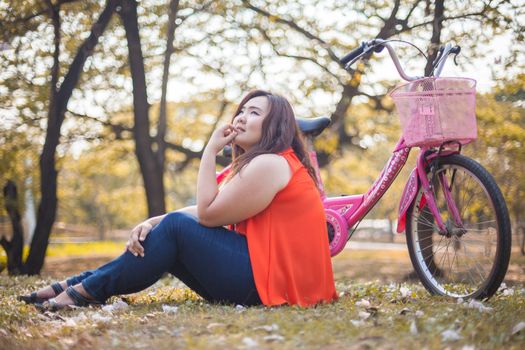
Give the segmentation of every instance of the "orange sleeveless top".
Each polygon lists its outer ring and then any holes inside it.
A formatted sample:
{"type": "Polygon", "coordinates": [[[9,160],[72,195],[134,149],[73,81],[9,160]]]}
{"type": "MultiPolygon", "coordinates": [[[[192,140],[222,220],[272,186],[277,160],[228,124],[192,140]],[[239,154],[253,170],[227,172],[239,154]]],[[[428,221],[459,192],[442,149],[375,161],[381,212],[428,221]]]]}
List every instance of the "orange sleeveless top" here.
{"type": "Polygon", "coordinates": [[[296,304],[302,306],[308,306],[337,299],[333,276],[325,215],[319,192],[314,182],[291,148],[280,153],[288,162],[292,171],[292,176],[286,187],[276,194],[270,205],[261,212],[235,226],[236,231],[246,236],[257,291],[264,305],[296,304]]]}

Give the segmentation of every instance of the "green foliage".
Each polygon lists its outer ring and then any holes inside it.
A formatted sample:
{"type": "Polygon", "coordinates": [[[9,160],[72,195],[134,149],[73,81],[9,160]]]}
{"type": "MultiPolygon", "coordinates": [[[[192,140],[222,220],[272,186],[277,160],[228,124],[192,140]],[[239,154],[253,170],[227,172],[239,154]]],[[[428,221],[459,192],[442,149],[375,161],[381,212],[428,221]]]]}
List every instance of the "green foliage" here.
{"type": "Polygon", "coordinates": [[[59,218],[67,222],[83,224],[95,225],[101,233],[108,230],[118,228],[127,228],[143,220],[146,214],[142,184],[138,171],[138,165],[132,153],[132,145],[128,142],[115,142],[113,143],[103,143],[84,152],[75,159],[72,157],[64,160],[59,180],[59,218]]]}
{"type": "MultiPolygon", "coordinates": [[[[26,131],[9,129],[9,126],[0,124],[0,143],[3,147],[0,147],[0,189],[4,187],[8,180],[14,181],[17,187],[19,210],[23,214],[25,206],[25,197],[24,195],[26,190],[32,191],[34,196],[36,194],[39,177],[38,168],[38,146],[35,142],[31,140],[31,133],[26,131]]],[[[2,194],[0,197],[0,216],[7,215],[5,208],[5,199],[2,194]]]]}
{"type": "Polygon", "coordinates": [[[524,221],[523,213],[525,209],[525,184],[523,180],[525,169],[525,101],[523,97],[525,89],[525,75],[521,74],[507,82],[503,81],[493,92],[479,95],[477,100],[478,140],[471,146],[466,146],[466,152],[482,163],[495,178],[504,195],[511,214],[511,218],[515,221],[524,221]]]}

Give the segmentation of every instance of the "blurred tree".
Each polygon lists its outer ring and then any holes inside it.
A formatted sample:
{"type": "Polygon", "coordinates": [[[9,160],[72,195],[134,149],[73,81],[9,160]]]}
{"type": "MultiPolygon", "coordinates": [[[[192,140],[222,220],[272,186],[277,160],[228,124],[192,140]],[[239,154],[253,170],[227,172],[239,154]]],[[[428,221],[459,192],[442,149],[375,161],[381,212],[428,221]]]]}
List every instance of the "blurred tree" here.
{"type": "MultiPolygon", "coordinates": [[[[161,164],[156,161],[156,152],[163,153],[164,149],[157,144],[157,150],[152,149],[153,141],[150,135],[149,105],[148,101],[144,62],[139,32],[137,8],[137,4],[135,0],[123,0],[121,9],[119,13],[125,29],[127,42],[129,65],[132,78],[133,88],[133,111],[134,115],[133,132],[135,143],[135,153],[139,162],[144,181],[149,216],[157,216],[165,213],[163,175],[163,169],[161,164]]],[[[162,126],[159,130],[163,130],[162,126]]]]}
{"type": "MultiPolygon", "coordinates": [[[[331,116],[332,124],[331,128],[336,134],[338,150],[345,145],[359,145],[359,137],[350,131],[359,127],[348,112],[354,98],[370,99],[381,109],[381,97],[392,84],[378,79],[379,83],[366,79],[367,86],[361,87],[363,74],[372,75],[378,74],[375,66],[360,65],[349,77],[338,60],[351,49],[358,46],[359,41],[377,38],[389,39],[395,36],[400,39],[406,39],[427,48],[428,59],[422,63],[416,60],[408,63],[408,67],[421,67],[426,65],[425,70],[429,72],[430,64],[434,59],[440,44],[444,41],[461,41],[461,45],[472,57],[484,51],[475,49],[491,40],[493,36],[513,27],[514,19],[513,14],[524,11],[519,5],[503,1],[480,1],[474,5],[461,1],[445,0],[404,2],[397,0],[392,3],[381,1],[355,2],[328,2],[304,1],[293,5],[286,1],[260,1],[242,0],[243,6],[258,15],[232,18],[242,22],[245,27],[255,29],[271,46],[275,54],[302,62],[312,63],[323,73],[323,77],[310,90],[322,89],[337,90],[341,91],[340,97],[331,116]],[[444,24],[447,30],[443,31],[444,24]]],[[[235,16],[238,7],[232,5],[233,10],[231,16],[235,16]]]]}
{"type": "Polygon", "coordinates": [[[65,222],[93,226],[97,228],[101,240],[106,239],[108,231],[121,228],[129,228],[131,224],[141,221],[148,211],[143,198],[143,190],[139,171],[133,155],[133,141],[118,142],[110,141],[103,141],[85,151],[79,157],[69,156],[65,157],[59,184],[59,190],[60,204],[58,213],[61,220],[65,222]]]}
{"type": "Polygon", "coordinates": [[[494,177],[501,188],[508,205],[514,227],[517,228],[519,223],[523,226],[525,207],[525,183],[522,178],[525,171],[525,74],[521,74],[506,81],[501,81],[493,92],[478,95],[476,112],[478,120],[478,139],[473,145],[466,148],[468,154],[484,164],[494,177]]]}
{"type": "Polygon", "coordinates": [[[63,2],[52,3],[51,0],[47,0],[46,5],[40,13],[47,13],[51,20],[54,33],[53,36],[52,65],[50,77],[50,88],[45,141],[40,157],[40,186],[41,196],[38,208],[37,220],[29,254],[27,259],[20,271],[29,274],[38,274],[43,266],[45,255],[52,226],[55,220],[57,205],[57,179],[58,173],[55,167],[56,150],[59,143],[60,133],[69,100],[82,72],[86,60],[90,55],[107,25],[117,4],[118,0],[108,0],[106,6],[93,26],[89,35],[80,46],[62,80],[60,76],[61,24],[61,6],[63,2]]]}
{"type": "MultiPolygon", "coordinates": [[[[13,275],[20,274],[20,269],[22,265],[23,241],[24,243],[23,230],[21,220],[21,215],[19,209],[17,188],[14,181],[8,180],[6,184],[3,188],[3,194],[5,202],[5,208],[10,218],[12,225],[12,234],[9,240],[5,237],[0,237],[0,245],[3,247],[7,254],[7,262],[8,274],[13,275]]],[[[0,267],[0,272],[2,271],[3,267],[0,267]]]]}

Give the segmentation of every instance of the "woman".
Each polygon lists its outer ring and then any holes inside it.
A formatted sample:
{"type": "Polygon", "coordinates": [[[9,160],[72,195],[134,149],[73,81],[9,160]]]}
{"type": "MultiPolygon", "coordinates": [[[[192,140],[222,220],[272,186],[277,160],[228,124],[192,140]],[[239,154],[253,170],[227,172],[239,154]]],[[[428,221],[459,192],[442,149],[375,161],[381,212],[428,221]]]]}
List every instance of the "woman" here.
{"type": "Polygon", "coordinates": [[[316,178],[296,124],[292,108],[285,98],[257,89],[249,93],[241,102],[230,124],[215,130],[203,152],[198,175],[197,192],[197,204],[165,215],[148,219],[132,230],[124,254],[105,265],[19,298],[30,303],[42,303],[43,307],[56,309],[69,305],[103,304],[110,296],[138,292],[152,285],[166,272],[171,273],[208,301],[249,305],[280,305],[285,304],[307,306],[336,299],[324,211],[316,183],[316,178]],[[229,174],[220,185],[216,180],[216,154],[228,144],[233,144],[233,162],[229,174]]]}

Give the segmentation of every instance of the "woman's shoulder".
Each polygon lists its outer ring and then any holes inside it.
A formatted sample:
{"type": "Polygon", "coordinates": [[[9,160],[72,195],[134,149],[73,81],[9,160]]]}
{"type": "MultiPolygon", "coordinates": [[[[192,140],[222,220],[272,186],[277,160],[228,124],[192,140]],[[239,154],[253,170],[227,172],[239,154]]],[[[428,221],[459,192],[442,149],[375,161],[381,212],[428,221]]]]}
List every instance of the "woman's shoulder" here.
{"type": "Polygon", "coordinates": [[[278,183],[280,188],[284,188],[288,183],[292,175],[290,167],[287,160],[282,156],[278,154],[262,154],[253,158],[244,169],[241,170],[241,173],[250,173],[250,174],[258,177],[263,176],[268,177],[268,174],[271,174],[272,181],[278,183]]]}
{"type": "Polygon", "coordinates": [[[248,165],[249,167],[256,168],[254,167],[268,169],[268,168],[277,170],[280,169],[285,169],[288,167],[288,163],[286,159],[282,155],[271,153],[267,153],[269,154],[264,154],[258,155],[251,160],[248,165]]]}

